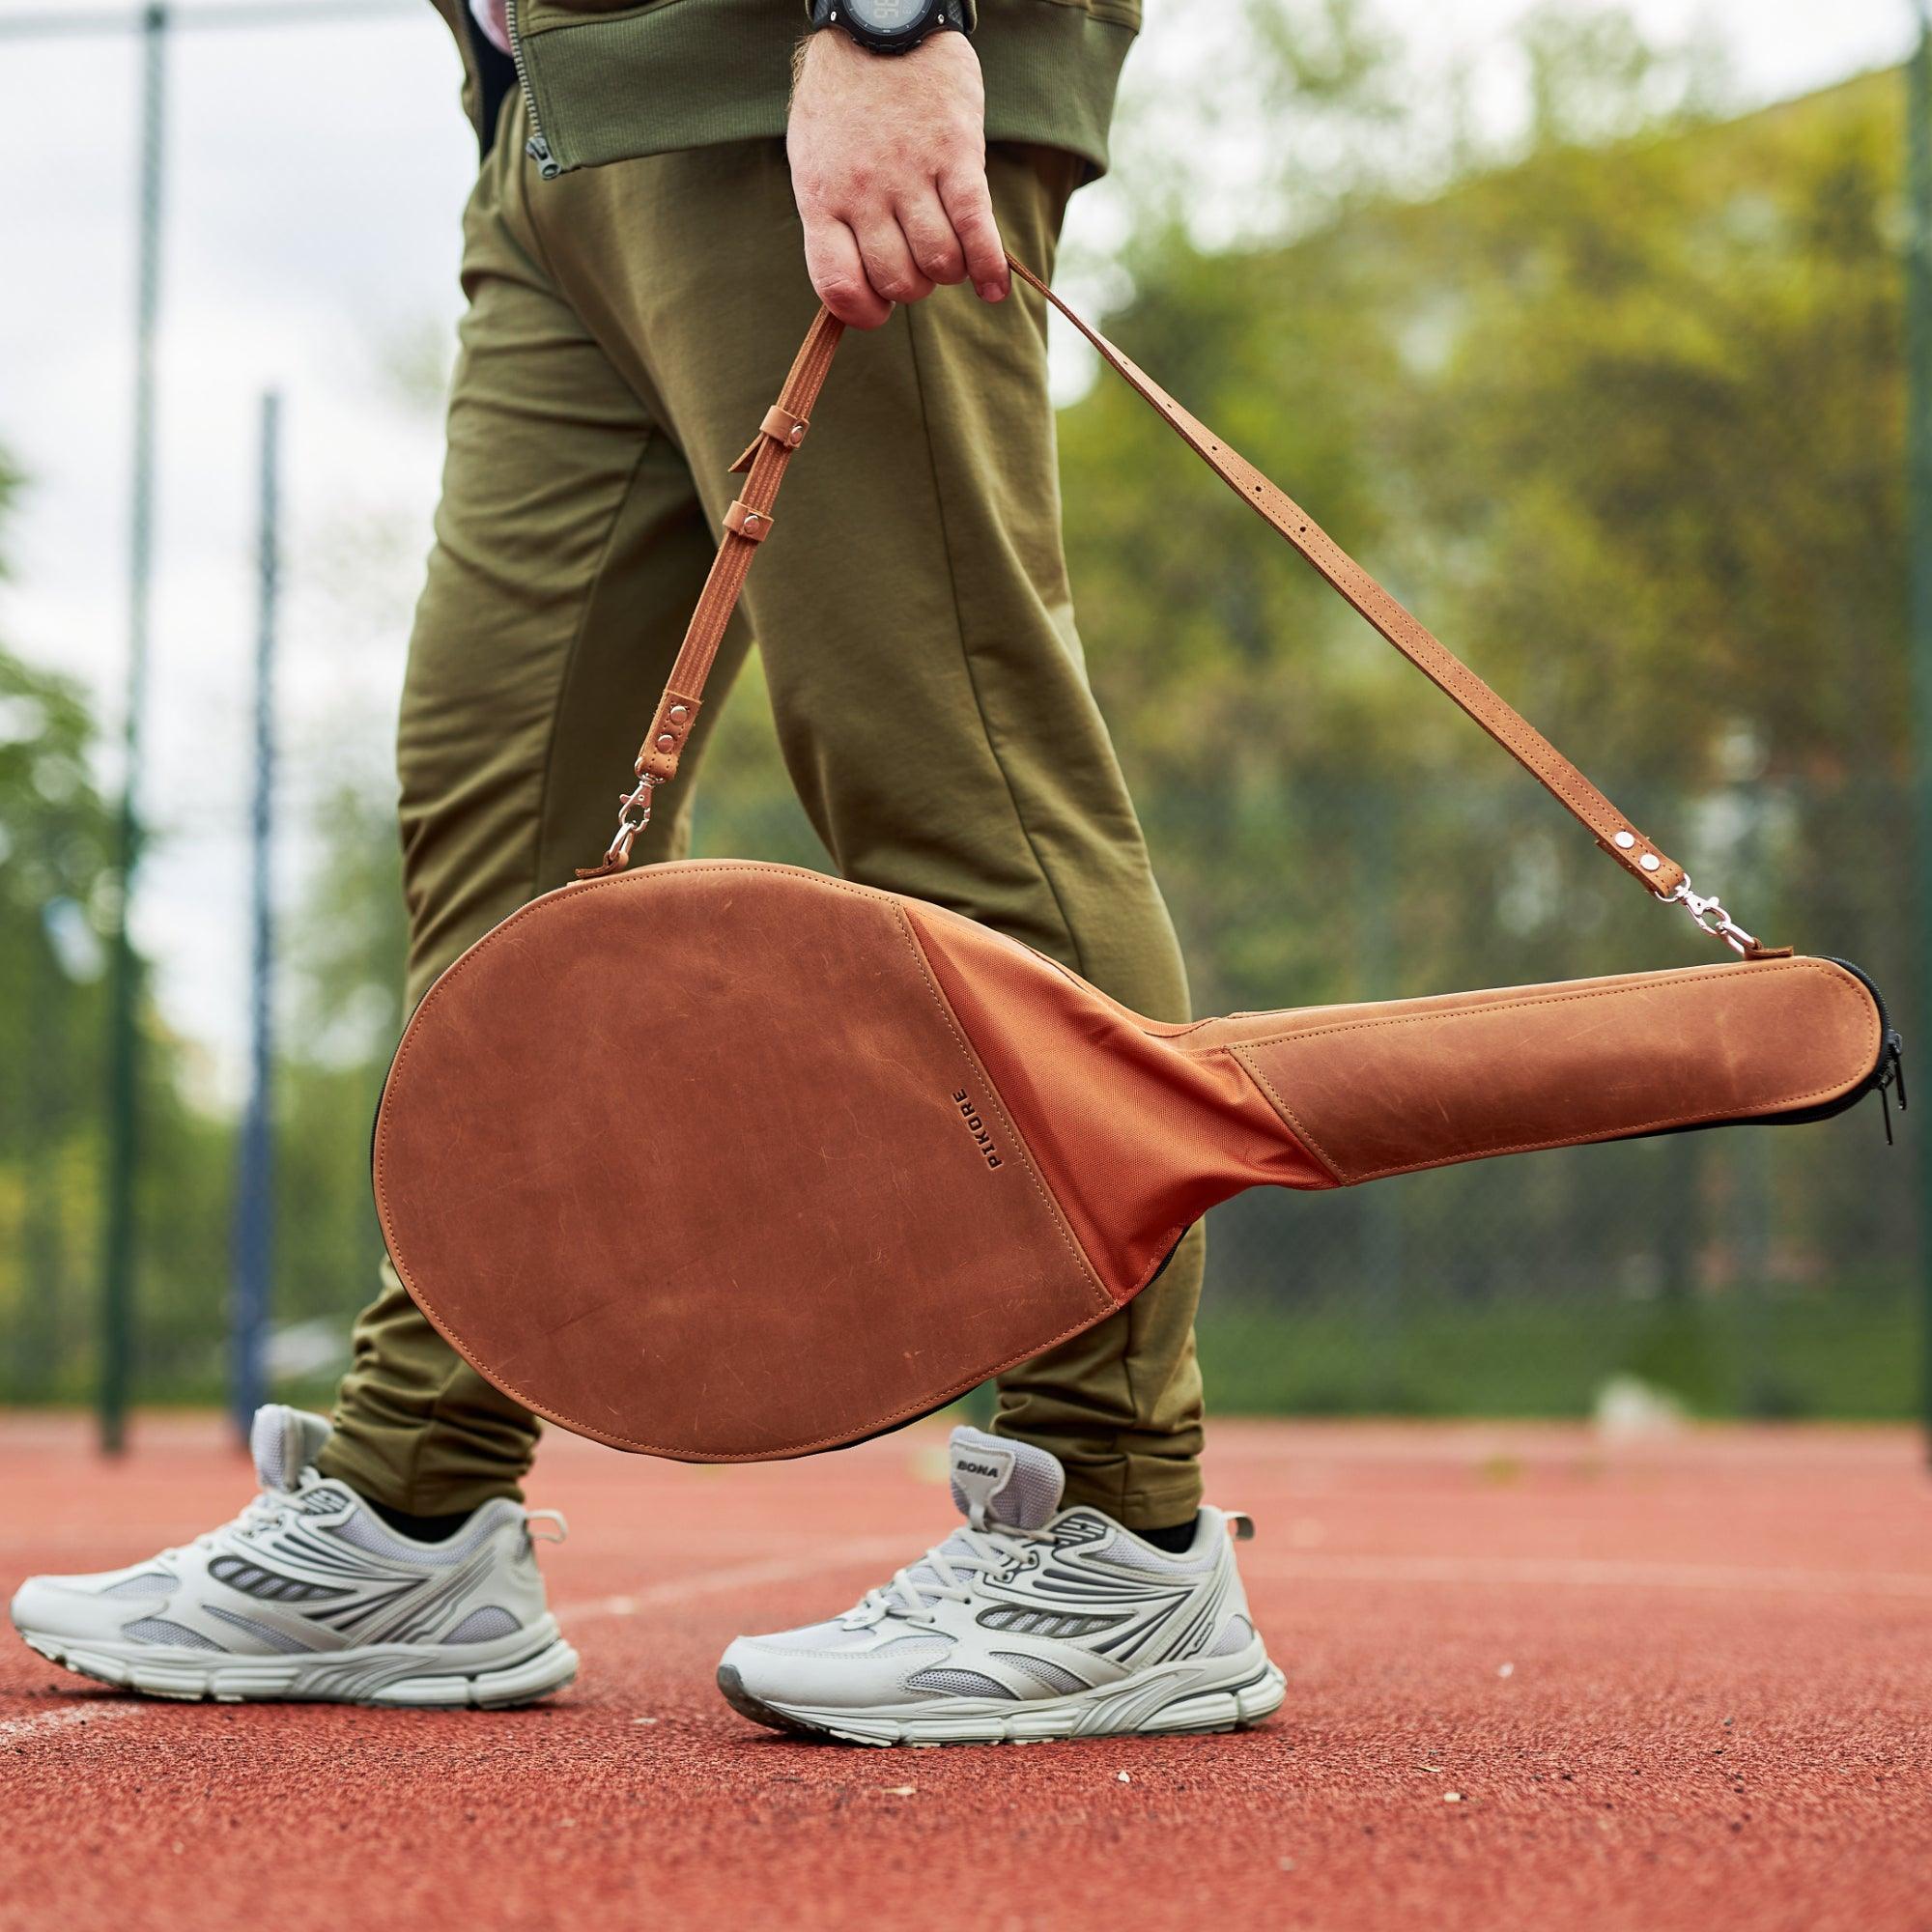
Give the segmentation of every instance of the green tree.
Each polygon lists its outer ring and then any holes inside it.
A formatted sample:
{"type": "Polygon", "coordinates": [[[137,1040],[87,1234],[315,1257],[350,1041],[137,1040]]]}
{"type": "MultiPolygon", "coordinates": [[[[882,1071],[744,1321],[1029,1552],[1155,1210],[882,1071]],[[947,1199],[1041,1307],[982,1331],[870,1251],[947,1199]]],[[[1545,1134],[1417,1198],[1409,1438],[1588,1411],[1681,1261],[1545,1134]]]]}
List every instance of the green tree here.
{"type": "MultiPolygon", "coordinates": [[[[94,920],[107,875],[108,822],[89,774],[95,724],[78,683],[35,669],[0,644],[0,1391],[39,1388],[63,1370],[84,1331],[76,1294],[86,1281],[99,1090],[99,950],[94,920]]],[[[0,529],[16,499],[19,476],[0,457],[0,529]]]]}

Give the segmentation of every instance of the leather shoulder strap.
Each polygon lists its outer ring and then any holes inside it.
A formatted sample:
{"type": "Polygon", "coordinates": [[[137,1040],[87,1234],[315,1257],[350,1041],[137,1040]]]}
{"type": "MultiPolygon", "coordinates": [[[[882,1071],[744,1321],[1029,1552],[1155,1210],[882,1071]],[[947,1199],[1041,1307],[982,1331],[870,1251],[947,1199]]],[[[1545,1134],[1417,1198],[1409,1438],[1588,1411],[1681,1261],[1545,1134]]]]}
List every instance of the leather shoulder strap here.
{"type": "MultiPolygon", "coordinates": [[[[1239,497],[1275,528],[1375,629],[1538,779],[1623,868],[1662,899],[1683,903],[1695,923],[1747,958],[1776,956],[1790,950],[1766,948],[1732,921],[1718,899],[1694,894],[1685,869],[1646,837],[1551,743],[1443,644],[1277,486],[1208,429],[1024,265],[1008,256],[1014,273],[1061,312],[1115,370],[1239,497]]],[[[675,775],[678,756],[697,712],[702,688],[756,549],[772,526],[771,506],[842,333],[842,325],[821,308],[806,338],[777,404],[734,469],[750,469],[745,489],[724,519],[724,534],[666,691],[637,761],[638,787],[622,799],[619,831],[602,866],[578,874],[587,878],[622,868],[638,832],[648,819],[650,791],[675,775]]]]}
{"type": "Polygon", "coordinates": [[[1668,896],[1686,876],[1684,869],[1638,831],[1572,762],[1446,647],[1278,487],[1205,427],[1118,348],[1070,309],[1046,284],[1016,261],[1012,270],[1058,309],[1127,383],[1241,498],[1268,522],[1312,566],[1393,645],[1546,785],[1621,866],[1661,895],[1668,896]]]}
{"type": "Polygon", "coordinates": [[[639,783],[621,798],[617,831],[600,866],[577,870],[578,878],[594,878],[620,870],[627,865],[633,843],[650,818],[652,791],[676,775],[679,757],[696,719],[706,682],[755,553],[774,526],[773,505],[791,458],[806,439],[811,412],[844,327],[822,306],[808,331],[774,408],[767,412],[756,437],[731,469],[745,475],[744,487],[724,517],[724,534],[663,695],[633,767],[639,783]]]}

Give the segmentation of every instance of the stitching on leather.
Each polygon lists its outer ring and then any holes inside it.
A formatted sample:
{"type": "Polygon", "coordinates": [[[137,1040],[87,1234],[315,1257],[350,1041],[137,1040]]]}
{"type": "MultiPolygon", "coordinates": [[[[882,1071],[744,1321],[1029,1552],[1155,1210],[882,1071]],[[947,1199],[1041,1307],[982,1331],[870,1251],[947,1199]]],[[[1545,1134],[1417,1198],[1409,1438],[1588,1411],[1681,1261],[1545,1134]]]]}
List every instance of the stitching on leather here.
{"type": "MultiPolygon", "coordinates": [[[[1255,1047],[1316,1038],[1346,1032],[1490,1015],[1501,1012],[1618,996],[1633,990],[1627,981],[1594,988],[1586,992],[1540,993],[1535,997],[1517,999],[1498,1004],[1383,1016],[1308,1029],[1291,1029],[1277,1035],[1237,1043],[1245,1047],[1255,1047]]],[[[1840,993],[1858,994],[1863,990],[1826,962],[1807,958],[1753,965],[1747,969],[1757,976],[1800,971],[1824,972],[1827,983],[1840,993]]],[[[1740,970],[1736,967],[1720,964],[1688,970],[1675,983],[1682,984],[1693,976],[1700,980],[1740,970]]],[[[1876,1011],[1869,1016],[1876,1046],[1876,1011]]]]}
{"type": "MultiPolygon", "coordinates": [[[[1341,1184],[1352,1185],[1404,1173],[1516,1153],[1598,1144],[1605,1140],[1634,1138],[1659,1128],[1697,1125],[1739,1118],[1727,1111],[1719,1110],[1690,1116],[1667,1115],[1621,1128],[1616,1133],[1580,1142],[1561,1136],[1493,1148],[1483,1148],[1463,1155],[1453,1155],[1440,1159],[1402,1163],[1363,1172],[1341,1184]]],[[[1842,1093],[1845,1089],[1828,1087],[1772,1103],[1767,1109],[1798,1106],[1810,1099],[1821,1099],[1842,1093]]]]}
{"type": "MultiPolygon", "coordinates": [[[[680,862],[567,885],[528,903],[479,939],[438,977],[411,1018],[385,1078],[374,1137],[373,1190],[391,1264],[419,1309],[466,1361],[469,1361],[452,1325],[418,1289],[400,1252],[387,1190],[381,1179],[382,1152],[388,1140],[388,1099],[421,1018],[441,988],[484,948],[528,915],[561,897],[644,881],[674,867],[682,876],[699,872],[764,873],[800,879],[887,903],[898,917],[931,990],[963,1048],[964,1037],[945,1005],[896,895],[804,868],[764,863],[726,860],[680,862]]],[[[596,1428],[541,1403],[515,1382],[469,1362],[485,1379],[545,1419],[609,1446],[687,1462],[721,1463],[787,1459],[841,1446],[854,1438],[843,1435],[747,1451],[694,1457],[655,1444],[596,1428]]],[[[1009,1358],[980,1370],[940,1396],[941,1405],[993,1375],[1053,1348],[1094,1325],[1084,1318],[1044,1342],[1031,1343],[1009,1358]]],[[[1092,1287],[1104,1304],[1097,1312],[1103,1317],[1121,1307],[1108,1293],[1060,1219],[1064,1237],[1086,1268],[1092,1287]]],[[[934,1405],[922,1399],[876,1420],[874,1433],[929,1412],[934,1405]]],[[[991,1081],[980,1071],[1037,1187],[1046,1192],[1033,1169],[1033,1156],[1009,1120],[991,1081]]]]}
{"type": "MultiPolygon", "coordinates": [[[[662,868],[648,867],[633,872],[569,884],[527,903],[467,949],[432,984],[411,1017],[384,1080],[372,1145],[372,1189],[391,1264],[416,1305],[466,1361],[469,1360],[453,1326],[418,1288],[401,1252],[388,1191],[383,1180],[383,1153],[389,1140],[388,1106],[390,1095],[414,1042],[418,1022],[446,984],[489,945],[526,918],[561,897],[648,880],[662,868]]],[[[470,1362],[487,1380],[547,1419],[607,1444],[644,1453],[668,1454],[662,1446],[590,1428],[541,1404],[519,1385],[470,1362]]],[[[813,879],[827,886],[877,898],[891,895],[797,867],[732,861],[676,862],[691,871],[758,871],[813,879]]],[[[748,1455],[715,1459],[722,1461],[760,1460],[758,1456],[748,1455]]]]}
{"type": "MultiPolygon", "coordinates": [[[[476,1373],[542,1417],[576,1434],[615,1448],[653,1455],[679,1462],[715,1464],[783,1460],[845,1446],[858,1438],[840,1435],[752,1451],[724,1452],[697,1457],[601,1430],[545,1405],[515,1384],[470,1363],[476,1373]]],[[[880,1420],[867,1434],[880,1434],[898,1423],[922,1417],[990,1378],[1048,1351],[1095,1325],[1084,1318],[1043,1342],[1031,1343],[1009,1357],[976,1370],[929,1403],[923,1401],[906,1406],[880,1420]]],[[[455,1332],[428,1302],[418,1296],[404,1264],[391,1250],[392,1264],[423,1313],[459,1353],[461,1350],[455,1332]]],[[[1108,1312],[1122,1312],[1126,1304],[1111,1304],[1108,1312]]]]}
{"type": "Polygon", "coordinates": [[[933,998],[969,1065],[976,1070],[1021,1155],[1031,1179],[1057,1224],[1061,1234],[1098,1296],[1104,1314],[1122,1305],[1106,1289],[1097,1268],[1080,1246],[1057,1201],[1044,1184],[1033,1153],[938,982],[911,916],[896,898],[886,895],[933,998]]]}
{"type": "Polygon", "coordinates": [[[1236,1044],[1226,1049],[1263,1089],[1294,1136],[1327,1172],[1334,1184],[1340,1186],[1350,1184],[1343,1179],[1340,1166],[1303,1125],[1285,1098],[1259,1065],[1250,1059],[1243,1046],[1236,1044]]]}
{"type": "MultiPolygon", "coordinates": [[[[545,1406],[514,1387],[485,1377],[541,1417],[574,1433],[614,1448],[655,1455],[689,1464],[713,1465],[792,1459],[846,1446],[865,1437],[835,1436],[809,1443],[793,1443],[753,1451],[726,1452],[696,1456],[609,1434],[545,1406]]],[[[918,1419],[950,1403],[986,1379],[1046,1352],[1095,1325],[1084,1319],[1041,1343],[1031,1343],[1011,1356],[980,1367],[938,1395],[931,1403],[900,1409],[867,1430],[867,1436],[884,1433],[899,1423],[918,1419]]],[[[426,1306],[423,1311],[455,1347],[455,1337],[426,1306]]]]}
{"type": "MultiPolygon", "coordinates": [[[[1607,997],[1628,991],[1629,987],[1612,985],[1584,993],[1550,995],[1492,1006],[1401,1015],[1292,1032],[1232,1047],[1262,1084],[1283,1118],[1336,1175],[1338,1185],[1350,1186],[1380,1178],[1475,1159],[1592,1143],[1560,1136],[1480,1149],[1442,1159],[1397,1163],[1341,1178],[1342,1170],[1300,1127],[1274,1084],[1245,1055],[1262,1046],[1295,1044],[1340,1034],[1419,1022],[1473,1017],[1607,997]]],[[[1820,974],[1835,992],[1858,1000],[1863,989],[1827,962],[1796,958],[1784,963],[1753,966],[1750,971],[1763,975],[1800,970],[1820,974]]],[[[1713,1109],[1700,1114],[1666,1114],[1620,1128],[1618,1138],[1634,1137],[1662,1126],[1691,1125],[1734,1118],[1728,1109],[1713,1109]]],[[[1761,1112],[1787,1109],[1844,1094],[1848,1083],[1836,1082],[1768,1101],[1761,1112]]],[[[1864,1014],[1874,1055],[1882,1040],[1875,1011],[1864,1014]]],[[[1690,970],[1700,980],[1737,969],[1719,965],[1690,970]]]]}

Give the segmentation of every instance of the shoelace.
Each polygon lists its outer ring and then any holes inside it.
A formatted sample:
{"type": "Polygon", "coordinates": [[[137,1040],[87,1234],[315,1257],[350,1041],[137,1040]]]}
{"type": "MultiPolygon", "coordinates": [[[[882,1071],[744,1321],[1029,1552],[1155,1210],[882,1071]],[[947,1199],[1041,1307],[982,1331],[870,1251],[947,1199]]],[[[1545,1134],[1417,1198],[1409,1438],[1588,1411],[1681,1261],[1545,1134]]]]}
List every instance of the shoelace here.
{"type": "Polygon", "coordinates": [[[838,1620],[851,1629],[866,1628],[891,1615],[916,1620],[924,1617],[941,1601],[966,1602],[970,1597],[970,1578],[983,1573],[1016,1569],[1030,1547],[1053,1541],[1044,1531],[998,1526],[963,1526],[915,1563],[898,1571],[889,1582],[867,1593],[860,1604],[838,1620]]]}
{"type": "Polygon", "coordinates": [[[161,1559],[178,1556],[189,1550],[201,1550],[211,1548],[220,1539],[230,1534],[251,1540],[257,1533],[275,1527],[296,1504],[298,1492],[265,1490],[261,1491],[229,1521],[193,1538],[188,1545],[174,1547],[160,1552],[161,1559]]]}
{"type": "MultiPolygon", "coordinates": [[[[204,1550],[230,1534],[248,1540],[280,1524],[297,1507],[302,1494],[322,1480],[312,1468],[302,1470],[297,1491],[261,1490],[231,1520],[194,1538],[188,1546],[177,1546],[160,1551],[157,1561],[177,1557],[188,1550],[204,1550]]],[[[562,1543],[568,1536],[568,1524],[561,1512],[554,1509],[535,1509],[525,1513],[526,1529],[531,1543],[562,1543]],[[549,1533],[543,1533],[531,1525],[550,1525],[549,1533]]]]}

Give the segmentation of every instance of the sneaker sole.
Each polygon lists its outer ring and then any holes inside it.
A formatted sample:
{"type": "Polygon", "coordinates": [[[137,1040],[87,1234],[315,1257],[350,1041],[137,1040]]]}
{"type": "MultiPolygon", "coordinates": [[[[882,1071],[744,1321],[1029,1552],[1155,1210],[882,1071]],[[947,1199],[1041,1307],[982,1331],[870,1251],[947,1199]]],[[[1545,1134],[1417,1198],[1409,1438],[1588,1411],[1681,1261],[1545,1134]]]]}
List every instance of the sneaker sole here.
{"type": "Polygon", "coordinates": [[[385,1707],[507,1709],[540,1700],[569,1687],[579,1671],[579,1657],[547,1616],[540,1625],[496,1643],[457,1647],[378,1646],[289,1657],[242,1657],[161,1651],[158,1646],[75,1640],[26,1629],[19,1633],[28,1645],[51,1662],[92,1680],[148,1696],[180,1701],[311,1701],[385,1707]]]}
{"type": "Polygon", "coordinates": [[[1034,1743],[1108,1737],[1215,1734],[1251,1729],[1278,1710],[1287,1697],[1284,1674],[1262,1654],[1232,1681],[1202,1685],[1194,1671],[1178,1680],[1172,1673],[1151,1673],[1098,1690],[1030,1701],[1012,1710],[962,1698],[952,1711],[867,1713],[776,1704],[748,1691],[736,1667],[721,1664],[717,1682],[725,1701],[743,1717],[769,1728],[800,1737],[872,1747],[1034,1743]]]}

